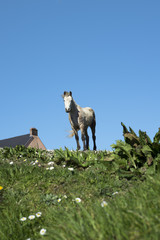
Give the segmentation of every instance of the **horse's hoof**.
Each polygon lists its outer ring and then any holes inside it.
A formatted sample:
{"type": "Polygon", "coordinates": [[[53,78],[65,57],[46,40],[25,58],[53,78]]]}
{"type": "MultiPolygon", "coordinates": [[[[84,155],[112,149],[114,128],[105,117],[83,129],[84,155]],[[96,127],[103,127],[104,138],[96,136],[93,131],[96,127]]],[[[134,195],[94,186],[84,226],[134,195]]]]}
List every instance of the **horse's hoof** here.
{"type": "Polygon", "coordinates": [[[84,152],[90,151],[87,149],[83,149],[84,152]]]}

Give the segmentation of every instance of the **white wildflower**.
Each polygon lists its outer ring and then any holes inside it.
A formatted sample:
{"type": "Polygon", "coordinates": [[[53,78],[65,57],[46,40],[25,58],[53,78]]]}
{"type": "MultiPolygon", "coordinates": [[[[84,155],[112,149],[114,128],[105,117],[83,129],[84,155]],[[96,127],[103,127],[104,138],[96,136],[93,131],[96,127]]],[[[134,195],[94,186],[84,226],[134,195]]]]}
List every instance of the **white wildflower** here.
{"type": "Polygon", "coordinates": [[[8,164],[13,165],[13,161],[12,161],[8,164]]]}
{"type": "Polygon", "coordinates": [[[47,164],[49,165],[53,165],[55,163],[52,161],[47,164]]]}
{"type": "Polygon", "coordinates": [[[19,220],[24,221],[26,221],[27,218],[25,217],[23,217],[19,220]]]}
{"type": "Polygon", "coordinates": [[[54,169],[53,165],[52,167],[46,168],[46,170],[53,170],[54,169]]]}
{"type": "Polygon", "coordinates": [[[61,201],[60,197],[57,201],[60,202],[61,202],[61,201]]]}
{"type": "Polygon", "coordinates": [[[52,170],[55,168],[53,167],[48,168],[51,170],[52,170]]]}
{"type": "Polygon", "coordinates": [[[105,201],[102,201],[101,206],[103,207],[105,207],[109,204],[105,201]]]}
{"type": "Polygon", "coordinates": [[[35,219],[35,216],[34,215],[30,215],[28,218],[31,220],[35,219]]]}
{"type": "Polygon", "coordinates": [[[68,168],[69,171],[74,171],[74,168],[68,168]]]}
{"type": "Polygon", "coordinates": [[[79,202],[80,204],[81,200],[80,198],[76,198],[75,200],[78,204],[79,202]]]}
{"type": "Polygon", "coordinates": [[[41,229],[40,232],[41,235],[45,235],[46,231],[46,229],[41,229]]]}
{"type": "Polygon", "coordinates": [[[41,217],[42,213],[41,212],[37,212],[36,215],[36,217],[41,217]]]}
{"type": "Polygon", "coordinates": [[[113,195],[115,195],[119,193],[117,191],[112,194],[113,195]]]}

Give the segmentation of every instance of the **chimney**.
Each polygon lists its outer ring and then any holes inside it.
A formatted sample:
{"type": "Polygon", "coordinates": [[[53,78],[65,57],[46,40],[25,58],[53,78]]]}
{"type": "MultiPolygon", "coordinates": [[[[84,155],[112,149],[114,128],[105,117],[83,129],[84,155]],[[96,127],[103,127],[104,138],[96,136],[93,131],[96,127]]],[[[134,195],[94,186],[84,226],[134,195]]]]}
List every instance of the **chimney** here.
{"type": "Polygon", "coordinates": [[[38,130],[35,128],[31,128],[30,131],[30,136],[38,136],[38,130]]]}

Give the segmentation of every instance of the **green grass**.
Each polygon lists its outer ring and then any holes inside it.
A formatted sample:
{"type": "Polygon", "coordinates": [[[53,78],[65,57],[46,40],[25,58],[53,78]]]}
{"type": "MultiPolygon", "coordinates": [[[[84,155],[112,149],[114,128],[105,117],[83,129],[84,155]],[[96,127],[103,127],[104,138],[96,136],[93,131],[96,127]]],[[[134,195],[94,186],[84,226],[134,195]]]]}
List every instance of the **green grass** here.
{"type": "Polygon", "coordinates": [[[119,165],[115,162],[109,159],[110,153],[106,152],[76,152],[57,150],[53,152],[42,151],[34,149],[26,149],[22,147],[18,147],[15,149],[8,149],[0,150],[0,184],[3,188],[0,192],[0,239],[7,240],[37,239],[56,240],[105,240],[152,239],[156,240],[160,239],[160,177],[158,173],[150,175],[143,171],[130,171],[123,167],[125,161],[119,161],[119,165]],[[28,219],[29,215],[34,215],[40,211],[42,215],[32,220],[28,219]],[[46,229],[46,234],[43,236],[39,233],[42,228],[46,229]],[[105,207],[100,206],[103,201],[108,202],[105,207]],[[76,203],[75,198],[80,198],[82,202],[76,203]],[[26,221],[21,221],[21,217],[27,217],[26,221]],[[47,165],[51,161],[55,163],[52,165],[47,165]],[[52,166],[55,168],[51,170],[47,169],[52,166]],[[72,168],[75,170],[71,171],[67,168],[72,168]],[[13,165],[9,163],[13,161],[13,165]]]}

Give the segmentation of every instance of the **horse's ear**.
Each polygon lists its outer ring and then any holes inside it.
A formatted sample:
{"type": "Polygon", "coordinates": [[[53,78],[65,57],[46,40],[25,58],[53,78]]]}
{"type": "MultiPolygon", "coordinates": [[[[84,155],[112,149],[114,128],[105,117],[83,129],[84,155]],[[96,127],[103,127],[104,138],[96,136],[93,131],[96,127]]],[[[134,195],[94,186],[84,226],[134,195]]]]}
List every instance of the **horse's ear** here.
{"type": "Polygon", "coordinates": [[[65,93],[61,95],[62,97],[63,99],[66,94],[66,91],[63,92],[65,93]]]}
{"type": "Polygon", "coordinates": [[[70,90],[69,94],[72,98],[72,92],[70,90]]]}
{"type": "Polygon", "coordinates": [[[64,98],[66,94],[66,91],[64,91],[64,95],[63,93],[62,98],[64,98]]]}

